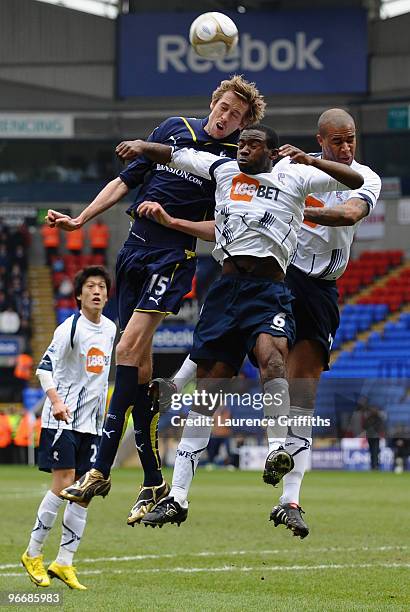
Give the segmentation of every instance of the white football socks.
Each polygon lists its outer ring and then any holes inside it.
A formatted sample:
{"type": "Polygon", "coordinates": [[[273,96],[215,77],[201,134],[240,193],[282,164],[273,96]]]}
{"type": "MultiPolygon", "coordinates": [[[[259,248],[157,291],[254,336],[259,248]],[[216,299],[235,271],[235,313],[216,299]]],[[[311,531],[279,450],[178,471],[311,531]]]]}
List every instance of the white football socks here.
{"type": "Polygon", "coordinates": [[[199,419],[202,425],[191,425],[185,424],[182,437],[177,449],[173,474],[172,487],[169,495],[175,499],[182,507],[186,508],[188,504],[187,499],[192,480],[196,470],[201,454],[206,448],[208,444],[212,429],[212,424],[206,424],[206,417],[210,422],[210,418],[190,410],[187,419],[199,419]]]}
{"type": "Polygon", "coordinates": [[[86,525],[87,513],[87,508],[77,505],[79,504],[68,502],[64,513],[62,534],[59,551],[56,560],[57,563],[64,566],[71,566],[73,563],[73,557],[79,546],[86,525]]]}
{"type": "Polygon", "coordinates": [[[28,546],[27,553],[30,557],[35,557],[41,554],[43,545],[49,534],[51,529],[53,526],[57,517],[58,511],[61,506],[65,501],[61,498],[49,490],[44,497],[38,509],[37,518],[32,531],[30,541],[28,546]]]}
{"type": "Polygon", "coordinates": [[[288,428],[286,418],[279,418],[289,416],[290,407],[289,386],[287,380],[283,378],[276,378],[266,382],[263,386],[263,392],[265,397],[264,406],[264,417],[274,420],[274,424],[267,426],[267,435],[269,447],[269,452],[276,450],[285,443],[288,428]]]}
{"type": "Polygon", "coordinates": [[[197,364],[191,360],[189,356],[188,356],[183,363],[178,371],[174,376],[173,381],[176,387],[178,393],[182,393],[183,390],[187,384],[196,379],[197,369],[197,364]]]}
{"type": "Polygon", "coordinates": [[[280,504],[291,503],[295,503],[299,505],[300,491],[303,478],[306,471],[310,464],[312,437],[312,427],[310,419],[312,418],[313,414],[312,410],[294,406],[290,408],[290,414],[291,420],[294,416],[300,420],[298,425],[292,424],[285,443],[285,449],[293,458],[295,464],[293,470],[284,476],[283,481],[283,493],[280,499],[280,504]]]}

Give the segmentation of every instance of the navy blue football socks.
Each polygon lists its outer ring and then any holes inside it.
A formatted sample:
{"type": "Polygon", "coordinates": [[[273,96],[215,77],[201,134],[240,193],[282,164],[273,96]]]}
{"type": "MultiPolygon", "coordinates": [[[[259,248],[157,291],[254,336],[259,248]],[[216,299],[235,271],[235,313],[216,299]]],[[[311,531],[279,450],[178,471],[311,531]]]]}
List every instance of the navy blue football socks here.
{"type": "Polygon", "coordinates": [[[102,473],[106,479],[108,477],[117,452],[123,431],[125,418],[128,408],[133,407],[136,400],[138,386],[138,368],[133,366],[118,365],[116,369],[115,385],[109,408],[104,422],[103,433],[94,467],[102,473]]]}
{"type": "Polygon", "coordinates": [[[139,384],[138,390],[132,414],[134,425],[135,440],[139,456],[144,472],[144,481],[143,486],[157,486],[161,484],[163,479],[161,471],[161,462],[158,450],[158,430],[159,410],[157,406],[154,407],[148,392],[149,384],[139,384]]]}

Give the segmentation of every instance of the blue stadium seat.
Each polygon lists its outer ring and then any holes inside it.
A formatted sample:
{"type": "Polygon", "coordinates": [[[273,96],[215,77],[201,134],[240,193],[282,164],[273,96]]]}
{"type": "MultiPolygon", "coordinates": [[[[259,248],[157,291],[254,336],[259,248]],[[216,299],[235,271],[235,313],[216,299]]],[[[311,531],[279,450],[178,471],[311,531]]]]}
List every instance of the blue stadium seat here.
{"type": "Polygon", "coordinates": [[[67,308],[58,308],[57,311],[57,323],[60,325],[62,323],[69,317],[77,311],[75,309],[67,308]]]}
{"type": "Polygon", "coordinates": [[[28,387],[28,388],[23,389],[22,393],[23,405],[26,410],[31,410],[37,404],[40,399],[44,397],[44,391],[40,388],[32,388],[28,387]]]}

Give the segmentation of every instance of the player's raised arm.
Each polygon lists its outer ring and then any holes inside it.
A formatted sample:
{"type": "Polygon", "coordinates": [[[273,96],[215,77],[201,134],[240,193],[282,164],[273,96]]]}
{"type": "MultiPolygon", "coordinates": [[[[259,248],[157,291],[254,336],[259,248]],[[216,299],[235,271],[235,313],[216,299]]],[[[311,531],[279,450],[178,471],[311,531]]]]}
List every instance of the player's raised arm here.
{"type": "Polygon", "coordinates": [[[112,207],[128,193],[129,189],[127,185],[120,178],[116,178],[108,183],[99,193],[96,197],[75,219],[51,209],[48,212],[46,220],[51,227],[55,226],[66,231],[73,231],[82,227],[85,223],[112,207]]]}
{"type": "MultiPolygon", "coordinates": [[[[363,184],[363,178],[361,174],[355,171],[348,165],[311,156],[294,146],[286,144],[279,148],[279,152],[281,156],[289,156],[292,162],[314,167],[329,175],[345,188],[330,184],[326,191],[353,189],[359,189],[363,184]]],[[[316,189],[312,182],[312,192],[319,191],[323,191],[322,187],[316,189]]]]}
{"type": "Polygon", "coordinates": [[[122,141],[116,148],[116,154],[123,160],[133,160],[140,156],[144,156],[155,162],[165,164],[171,162],[172,147],[170,146],[159,143],[140,140],[135,140],[133,141],[122,141]]]}
{"type": "Polygon", "coordinates": [[[347,226],[351,226],[357,223],[369,213],[369,207],[366,201],[358,198],[351,198],[341,206],[325,208],[306,207],[304,211],[304,220],[322,225],[336,227],[347,226]]]}
{"type": "Polygon", "coordinates": [[[370,213],[376,204],[381,191],[381,182],[380,177],[375,173],[369,173],[365,178],[363,186],[350,194],[350,196],[342,206],[326,207],[322,208],[306,207],[304,213],[305,220],[327,226],[337,227],[344,226],[353,226],[370,213]]]}
{"type": "MultiPolygon", "coordinates": [[[[125,141],[119,144],[116,149],[117,154],[122,160],[133,159],[139,156],[143,156],[157,163],[168,164],[173,167],[191,172],[196,175],[209,180],[212,176],[210,172],[214,163],[221,161],[220,157],[209,153],[189,148],[175,149],[167,145],[139,140],[133,141],[125,141]]],[[[231,161],[222,159],[222,162],[231,161]]]]}
{"type": "Polygon", "coordinates": [[[213,220],[196,222],[183,219],[175,218],[168,214],[158,202],[143,201],[138,208],[138,214],[140,217],[144,216],[152,219],[164,226],[187,234],[201,239],[205,241],[215,242],[215,223],[213,220]]]}

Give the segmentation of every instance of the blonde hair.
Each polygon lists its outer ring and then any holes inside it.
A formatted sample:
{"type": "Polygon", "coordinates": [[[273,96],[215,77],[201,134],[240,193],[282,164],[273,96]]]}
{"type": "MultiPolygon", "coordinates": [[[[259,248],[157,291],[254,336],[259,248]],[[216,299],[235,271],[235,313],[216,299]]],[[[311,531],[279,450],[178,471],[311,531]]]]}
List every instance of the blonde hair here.
{"type": "Polygon", "coordinates": [[[212,95],[212,103],[216,103],[227,92],[232,92],[245,101],[250,106],[245,116],[249,125],[260,122],[263,117],[265,112],[266,104],[255,83],[246,81],[241,75],[234,75],[229,79],[223,80],[212,95]]]}

